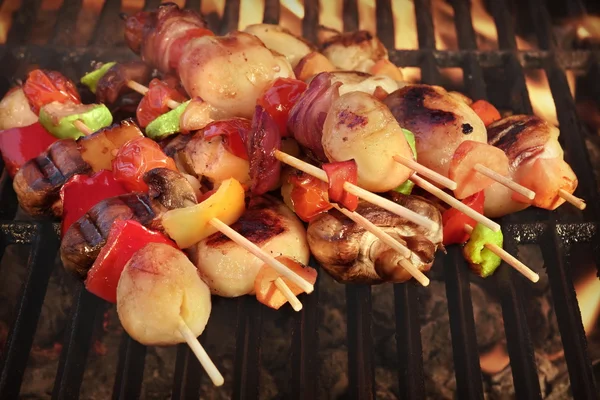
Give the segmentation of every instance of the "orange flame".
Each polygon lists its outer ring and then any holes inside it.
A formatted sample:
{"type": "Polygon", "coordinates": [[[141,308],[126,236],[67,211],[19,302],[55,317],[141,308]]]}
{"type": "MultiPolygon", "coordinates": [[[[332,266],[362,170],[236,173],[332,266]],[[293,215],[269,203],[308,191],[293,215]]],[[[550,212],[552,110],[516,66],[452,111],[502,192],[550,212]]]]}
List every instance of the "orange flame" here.
{"type": "Polygon", "coordinates": [[[487,352],[480,355],[480,365],[482,372],[483,372],[489,375],[493,375],[498,373],[505,369],[509,365],[510,359],[507,353],[506,348],[504,344],[499,342],[492,349],[487,352]]]}
{"type": "Polygon", "coordinates": [[[238,27],[239,30],[243,30],[249,25],[262,23],[264,13],[265,5],[264,0],[241,0],[240,5],[238,27]]]}
{"type": "Polygon", "coordinates": [[[593,330],[600,316],[600,280],[596,275],[595,268],[590,268],[590,272],[586,276],[579,280],[575,284],[576,295],[580,308],[582,320],[586,334],[589,336],[593,330]]]}

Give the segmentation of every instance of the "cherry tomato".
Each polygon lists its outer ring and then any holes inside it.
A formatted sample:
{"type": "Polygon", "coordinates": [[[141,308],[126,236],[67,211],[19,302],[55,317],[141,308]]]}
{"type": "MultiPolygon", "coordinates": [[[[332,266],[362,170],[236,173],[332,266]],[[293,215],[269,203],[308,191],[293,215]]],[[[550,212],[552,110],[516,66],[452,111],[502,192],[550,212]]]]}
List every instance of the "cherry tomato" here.
{"type": "Polygon", "coordinates": [[[41,107],[52,102],[57,101],[63,103],[70,101],[76,104],[81,104],[80,97],[74,84],[67,78],[57,71],[50,71],[38,69],[30,72],[26,81],[23,86],[23,90],[30,104],[31,108],[34,113],[38,114],[41,107]]]}
{"type": "Polygon", "coordinates": [[[217,136],[222,136],[222,142],[226,149],[235,156],[248,160],[248,155],[245,143],[247,132],[251,130],[251,121],[243,118],[233,118],[233,119],[217,121],[211,123],[205,128],[204,133],[205,140],[217,136]]]}
{"type": "Polygon", "coordinates": [[[153,79],[149,85],[149,90],[139,103],[136,113],[136,116],[141,127],[145,127],[151,122],[159,116],[164,114],[170,110],[167,104],[168,100],[171,99],[180,102],[185,101],[185,97],[176,89],[172,80],[162,81],[158,79],[153,79]]]}
{"type": "Polygon", "coordinates": [[[299,175],[291,175],[288,181],[294,185],[290,196],[295,212],[303,221],[308,222],[317,215],[332,208],[332,206],[327,199],[328,185],[320,180],[309,175],[303,173],[299,175]]]}
{"type": "Polygon", "coordinates": [[[169,54],[169,67],[173,69],[173,70],[177,70],[183,51],[184,46],[192,39],[201,37],[206,36],[214,36],[214,33],[208,29],[200,28],[188,30],[184,35],[178,38],[174,41],[170,47],[169,54]]]}
{"type": "Polygon", "coordinates": [[[264,108],[278,125],[281,136],[289,136],[287,129],[287,124],[289,112],[300,96],[306,90],[307,86],[303,81],[290,78],[277,78],[264,92],[257,101],[257,104],[264,108]]]}
{"type": "Polygon", "coordinates": [[[174,160],[166,156],[158,144],[149,138],[143,137],[129,141],[121,147],[118,152],[112,163],[112,168],[115,179],[123,183],[130,191],[144,192],[148,191],[148,187],[143,178],[145,173],[155,168],[166,168],[177,171],[174,160]]]}

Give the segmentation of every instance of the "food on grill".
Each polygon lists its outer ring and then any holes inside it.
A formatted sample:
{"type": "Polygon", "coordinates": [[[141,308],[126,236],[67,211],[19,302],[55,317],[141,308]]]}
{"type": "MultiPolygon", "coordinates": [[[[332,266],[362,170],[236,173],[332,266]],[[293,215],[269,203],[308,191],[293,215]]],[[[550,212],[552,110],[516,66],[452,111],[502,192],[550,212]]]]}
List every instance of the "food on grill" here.
{"type": "Polygon", "coordinates": [[[385,75],[372,75],[367,73],[355,71],[337,71],[329,73],[333,83],[340,82],[341,84],[339,91],[340,95],[341,95],[351,92],[359,91],[374,95],[378,88],[387,93],[391,93],[406,85],[405,83],[397,81],[385,75]]]}
{"type": "Polygon", "coordinates": [[[62,206],[60,198],[60,189],[70,177],[76,174],[85,174],[91,172],[91,167],[83,158],[76,141],[69,139],[63,139],[54,143],[46,150],[36,157],[23,164],[14,177],[13,184],[20,206],[24,211],[33,216],[52,215],[60,216],[62,212],[62,206]]]}
{"type": "Polygon", "coordinates": [[[486,127],[502,118],[499,112],[493,105],[488,102],[484,100],[478,100],[470,104],[470,106],[473,110],[479,116],[486,127]]]}
{"type": "Polygon", "coordinates": [[[463,248],[463,254],[473,272],[482,277],[485,278],[493,274],[500,264],[502,259],[488,248],[491,243],[501,248],[503,244],[503,237],[502,232],[494,232],[481,224],[477,224],[470,232],[470,236],[466,244],[463,248]]]}
{"type": "Polygon", "coordinates": [[[186,207],[174,209],[166,212],[161,218],[162,227],[171,238],[175,240],[180,248],[188,248],[219,230],[210,222],[215,218],[229,225],[238,220],[245,210],[244,195],[244,189],[236,179],[229,179],[221,183],[216,191],[205,200],[198,204],[193,205],[188,203],[186,207]]]}
{"type": "Polygon", "coordinates": [[[180,103],[186,100],[185,94],[182,91],[181,86],[178,80],[173,79],[153,79],[149,84],[147,90],[142,99],[139,103],[136,112],[136,117],[140,127],[145,128],[152,122],[159,117],[167,113],[170,109],[169,105],[171,100],[180,103]]]}
{"type": "Polygon", "coordinates": [[[258,38],[250,34],[234,31],[223,37],[217,37],[207,36],[192,40],[185,46],[179,66],[178,73],[184,88],[191,98],[198,97],[230,116],[244,117],[248,118],[252,116],[257,99],[268,85],[275,79],[279,77],[290,78],[294,76],[292,69],[285,57],[275,54],[266,48],[258,38]]]}
{"type": "MultiPolygon", "coordinates": [[[[336,210],[332,210],[314,217],[309,224],[307,235],[311,252],[324,268],[338,281],[348,283],[360,283],[373,284],[385,282],[404,282],[412,277],[399,263],[404,258],[372,234],[336,210]]],[[[392,194],[394,201],[438,223],[439,227],[436,231],[428,230],[389,212],[371,204],[361,201],[356,211],[411,250],[410,262],[424,272],[429,270],[433,262],[435,252],[442,242],[441,215],[436,206],[426,199],[416,196],[406,196],[399,194],[392,194]]]]}
{"type": "Polygon", "coordinates": [[[332,63],[336,67],[342,70],[365,72],[375,74],[381,73],[399,81],[403,80],[402,74],[398,68],[388,60],[388,54],[387,50],[380,40],[367,31],[357,31],[336,34],[325,41],[322,45],[322,52],[332,63]]]}
{"type": "Polygon", "coordinates": [[[313,51],[302,58],[298,64],[294,67],[294,73],[297,79],[305,81],[322,72],[328,72],[336,70],[335,66],[321,53],[313,51]]]}
{"type": "Polygon", "coordinates": [[[92,93],[96,94],[96,91],[98,83],[115,64],[116,66],[116,62],[109,62],[103,64],[99,66],[94,70],[84,75],[80,80],[80,82],[88,87],[92,93]]]}
{"type": "Polygon", "coordinates": [[[466,140],[487,143],[487,134],[484,124],[474,111],[465,103],[458,100],[440,87],[427,85],[409,85],[390,94],[384,101],[391,111],[401,127],[409,130],[415,135],[417,151],[420,163],[444,176],[448,176],[450,164],[456,150],[460,144],[466,140]]]}
{"type": "Polygon", "coordinates": [[[30,160],[38,156],[48,148],[52,144],[58,140],[53,136],[37,121],[36,115],[36,122],[28,126],[7,128],[7,129],[0,131],[0,151],[6,168],[10,176],[14,178],[19,169],[30,160]]]}
{"type": "Polygon", "coordinates": [[[118,282],[117,293],[117,309],[121,323],[129,335],[137,341],[145,345],[171,345],[187,341],[180,333],[180,323],[182,319],[197,338],[203,332],[211,312],[211,302],[209,289],[199,276],[197,270],[184,253],[168,244],[160,243],[149,243],[134,254],[125,267],[118,282]]]}
{"type": "Polygon", "coordinates": [[[22,88],[25,95],[34,113],[39,114],[40,107],[53,102],[81,104],[80,96],[74,84],[62,74],[56,71],[43,70],[37,69],[30,72],[22,88]]]}
{"type": "Polygon", "coordinates": [[[295,68],[301,59],[317,48],[302,38],[296,36],[286,29],[278,25],[266,24],[254,24],[245,28],[244,32],[251,34],[259,38],[269,50],[276,52],[285,56],[291,66],[295,68]]]}
{"type": "Polygon", "coordinates": [[[362,92],[351,92],[339,97],[331,106],[323,127],[322,145],[327,158],[331,161],[342,161],[354,159],[358,166],[358,185],[367,190],[375,192],[383,192],[391,190],[399,186],[409,178],[413,171],[394,161],[393,156],[399,155],[412,159],[413,153],[398,124],[389,109],[382,103],[374,97],[362,92]]]}
{"type": "Polygon", "coordinates": [[[252,122],[252,126],[245,139],[248,152],[249,164],[249,171],[251,179],[251,184],[250,189],[253,195],[261,195],[279,187],[280,179],[281,163],[275,156],[275,152],[281,148],[281,136],[276,123],[270,115],[260,106],[256,106],[254,117],[252,122]]]}
{"type": "Polygon", "coordinates": [[[138,222],[131,220],[117,220],[112,227],[109,234],[106,242],[88,273],[85,284],[87,290],[101,298],[113,304],[117,302],[117,289],[120,277],[126,265],[135,253],[143,248],[150,243],[160,243],[169,245],[176,248],[175,244],[161,233],[149,230],[138,222]]]}
{"type": "Polygon", "coordinates": [[[111,170],[102,170],[92,175],[74,175],[63,185],[60,191],[60,198],[62,202],[62,218],[61,233],[64,235],[72,224],[80,218],[97,203],[105,199],[128,193],[128,191],[123,184],[115,179],[111,170]]]}
{"type": "Polygon", "coordinates": [[[32,111],[28,100],[20,86],[11,90],[4,96],[0,102],[0,130],[5,130],[13,128],[29,126],[39,121],[37,115],[32,111]]]}
{"type": "MultiPolygon", "coordinates": [[[[571,168],[563,159],[564,152],[558,141],[559,130],[547,122],[535,116],[515,115],[495,122],[488,127],[489,143],[503,150],[509,159],[511,175],[515,181],[534,191],[536,195],[532,202],[534,206],[551,210],[555,209],[566,201],[560,195],[561,190],[572,195],[578,184],[577,178],[571,168]]],[[[485,213],[494,216],[500,216],[524,208],[523,203],[528,204],[529,200],[516,193],[507,193],[490,186],[489,191],[490,197],[486,191],[486,202],[485,213]]]]}
{"type": "MultiPolygon", "coordinates": [[[[469,236],[469,234],[465,232],[464,225],[472,226],[476,226],[476,221],[460,211],[454,208],[450,208],[442,214],[443,232],[443,245],[462,244],[466,242],[469,236]]],[[[483,214],[484,210],[485,195],[483,191],[480,191],[462,200],[463,203],[479,213],[483,214]]]]}
{"type": "Polygon", "coordinates": [[[180,120],[181,116],[185,111],[190,101],[185,102],[180,104],[178,107],[159,116],[146,125],[145,133],[148,137],[154,140],[161,140],[180,131],[180,120]]]}
{"type": "Polygon", "coordinates": [[[287,126],[289,118],[289,113],[300,97],[307,89],[307,84],[297,79],[287,78],[277,78],[268,86],[257,100],[257,105],[261,106],[272,118],[279,128],[279,132],[282,137],[292,136],[288,130],[287,126]]]}
{"type": "Polygon", "coordinates": [[[328,198],[330,202],[337,203],[350,211],[354,211],[358,204],[358,197],[354,194],[349,193],[343,188],[346,182],[353,184],[356,184],[358,180],[358,167],[356,161],[354,159],[346,161],[327,163],[322,165],[323,170],[326,172],[328,180],[328,198]]]}
{"type": "MultiPolygon", "coordinates": [[[[118,98],[128,92],[133,91],[129,86],[129,82],[133,81],[142,84],[146,84],[150,80],[151,68],[145,63],[141,61],[132,61],[130,62],[113,64],[96,82],[96,89],[95,91],[97,102],[111,105],[117,103],[118,98]]],[[[93,83],[89,84],[93,87],[93,83]]],[[[89,74],[93,74],[95,71],[89,74]]]]}
{"type": "Polygon", "coordinates": [[[90,104],[86,105],[70,103],[71,102],[61,103],[56,101],[42,106],[39,113],[39,121],[46,129],[56,137],[60,139],[70,138],[75,139],[86,135],[73,123],[80,121],[93,132],[97,131],[112,124],[112,115],[109,109],[103,104],[90,104]]]}
{"type": "MultiPolygon", "coordinates": [[[[231,227],[255,244],[261,249],[274,257],[285,256],[304,265],[308,264],[310,254],[306,240],[306,231],[295,215],[280,201],[269,196],[253,197],[245,212],[231,227]]],[[[197,267],[201,275],[209,286],[213,294],[228,297],[235,297],[255,292],[255,280],[264,263],[247,250],[241,247],[222,233],[218,232],[205,238],[188,250],[190,258],[197,267]]]]}

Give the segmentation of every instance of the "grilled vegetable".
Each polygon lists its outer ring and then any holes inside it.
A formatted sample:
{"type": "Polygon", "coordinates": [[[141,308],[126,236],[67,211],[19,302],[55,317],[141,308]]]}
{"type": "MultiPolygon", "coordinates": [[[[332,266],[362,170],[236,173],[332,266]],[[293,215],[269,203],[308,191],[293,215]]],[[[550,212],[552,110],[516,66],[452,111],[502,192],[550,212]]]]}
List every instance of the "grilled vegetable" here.
{"type": "MultiPolygon", "coordinates": [[[[416,144],[414,135],[410,131],[406,129],[402,129],[402,133],[403,133],[412,151],[415,161],[417,160],[416,144]]],[[[396,188],[395,187],[394,191],[405,195],[410,195],[415,185],[411,180],[407,180],[396,188]]]]}
{"type": "Polygon", "coordinates": [[[67,181],[61,189],[60,194],[63,205],[61,232],[63,236],[71,225],[85,214],[89,209],[102,200],[127,193],[126,189],[120,182],[116,181],[111,171],[103,170],[91,176],[87,175],[74,175],[67,181]]]}
{"type": "Polygon", "coordinates": [[[53,102],[64,103],[69,103],[80,104],[81,102],[79,94],[76,89],[74,83],[57,71],[51,71],[38,69],[30,72],[23,86],[23,91],[29,102],[32,111],[38,115],[41,107],[53,102]]]}
{"type": "Polygon", "coordinates": [[[477,224],[473,230],[469,239],[463,250],[463,255],[468,262],[471,268],[475,273],[484,278],[492,275],[501,263],[502,259],[484,246],[490,242],[502,248],[503,243],[503,236],[501,231],[495,232],[481,224],[477,224]]]}
{"type": "MultiPolygon", "coordinates": [[[[139,125],[144,128],[156,119],[166,115],[171,111],[168,105],[169,99],[177,102],[181,102],[185,101],[185,97],[177,90],[178,82],[173,79],[164,79],[166,80],[153,79],[148,86],[148,91],[139,103],[136,111],[136,115],[139,125]]],[[[162,124],[171,120],[177,124],[170,123],[171,127],[175,126],[176,132],[179,125],[179,115],[184,111],[181,109],[176,119],[172,113],[168,118],[164,118],[162,124]]],[[[160,128],[161,124],[158,126],[155,125],[154,130],[160,128]]],[[[157,132],[155,135],[160,136],[157,132]]]]}
{"type": "Polygon", "coordinates": [[[493,105],[488,102],[484,100],[478,100],[471,104],[471,107],[475,112],[481,119],[486,127],[491,124],[501,119],[501,116],[499,112],[493,105]]]}
{"type": "Polygon", "coordinates": [[[130,120],[125,120],[121,122],[100,130],[91,135],[78,138],[77,143],[82,157],[92,168],[96,172],[103,170],[112,170],[112,162],[120,148],[129,141],[144,137],[137,125],[130,120]]]}
{"type": "MultiPolygon", "coordinates": [[[[278,274],[271,266],[264,265],[256,276],[254,285],[254,289],[258,301],[274,309],[278,309],[288,301],[275,284],[275,280],[281,278],[295,295],[303,293],[302,289],[297,286],[292,282],[278,274]]],[[[275,258],[281,262],[311,284],[316,283],[317,273],[315,269],[302,265],[296,261],[284,256],[280,256],[275,258]]]]}
{"type": "Polygon", "coordinates": [[[146,228],[137,221],[129,220],[117,220],[112,227],[109,234],[106,242],[88,273],[85,283],[86,289],[97,296],[109,302],[113,303],[117,303],[117,287],[122,272],[129,261],[136,252],[150,243],[160,243],[175,247],[175,244],[159,232],[152,231],[146,228]]]}
{"type": "Polygon", "coordinates": [[[135,253],[123,270],[117,288],[117,309],[120,320],[127,333],[137,341],[145,345],[168,345],[185,342],[178,328],[182,319],[196,337],[203,332],[210,315],[211,307],[210,293],[208,287],[200,278],[196,269],[183,252],[164,243],[150,243],[135,253]]]}
{"type": "Polygon", "coordinates": [[[85,85],[89,88],[91,92],[95,94],[98,82],[108,71],[110,68],[116,64],[116,62],[109,62],[105,63],[94,71],[88,73],[81,78],[81,83],[85,85]]]}
{"type": "Polygon", "coordinates": [[[112,168],[115,178],[126,186],[129,190],[133,191],[144,192],[148,191],[148,186],[144,181],[144,174],[149,171],[155,168],[168,168],[172,170],[177,171],[175,163],[171,158],[165,155],[158,144],[149,138],[142,137],[128,142],[120,148],[116,156],[112,162],[112,168]]]}
{"type": "Polygon", "coordinates": [[[71,138],[75,139],[85,135],[73,123],[78,120],[83,122],[90,130],[94,132],[104,127],[109,126],[112,122],[112,115],[109,109],[103,104],[93,104],[87,105],[68,103],[53,102],[43,106],[40,110],[39,119],[41,124],[51,133],[58,138],[71,138]]]}
{"type": "Polygon", "coordinates": [[[180,119],[190,101],[183,102],[178,107],[159,116],[147,125],[145,131],[147,136],[155,140],[161,140],[180,131],[180,119]]]}
{"type": "MultiPolygon", "coordinates": [[[[469,236],[465,231],[464,225],[475,226],[476,221],[465,214],[454,208],[450,208],[442,214],[443,230],[443,245],[460,244],[466,242],[469,236]]],[[[484,209],[485,196],[483,190],[470,196],[462,200],[463,203],[474,210],[482,214],[484,209]]]]}
{"type": "Polygon", "coordinates": [[[34,124],[23,127],[16,127],[0,131],[0,151],[6,167],[11,177],[14,177],[17,172],[25,163],[43,153],[50,145],[54,143],[57,139],[48,132],[37,120],[34,124]]]}
{"type": "Polygon", "coordinates": [[[357,165],[354,160],[340,162],[328,163],[322,165],[323,170],[326,172],[328,179],[328,196],[330,201],[339,203],[351,211],[355,210],[358,204],[358,196],[348,193],[344,189],[344,184],[347,182],[356,185],[358,176],[357,165]]]}
{"type": "Polygon", "coordinates": [[[187,248],[207,237],[218,231],[209,223],[213,218],[217,218],[228,225],[234,223],[243,213],[245,208],[244,197],[244,190],[240,183],[234,179],[228,179],[221,184],[216,192],[199,204],[169,211],[162,216],[162,225],[167,234],[176,241],[180,248],[187,248]]]}
{"type": "Polygon", "coordinates": [[[301,94],[305,91],[307,87],[306,83],[296,79],[288,78],[278,78],[269,86],[265,90],[261,96],[257,99],[257,104],[263,107],[267,113],[271,116],[279,128],[279,132],[282,137],[289,136],[287,128],[289,113],[293,106],[298,100],[301,94]]]}
{"type": "Polygon", "coordinates": [[[284,200],[290,209],[294,211],[299,218],[306,222],[308,222],[317,215],[332,208],[331,204],[328,200],[328,184],[308,174],[292,172],[287,178],[287,182],[283,184],[281,189],[284,200]]]}

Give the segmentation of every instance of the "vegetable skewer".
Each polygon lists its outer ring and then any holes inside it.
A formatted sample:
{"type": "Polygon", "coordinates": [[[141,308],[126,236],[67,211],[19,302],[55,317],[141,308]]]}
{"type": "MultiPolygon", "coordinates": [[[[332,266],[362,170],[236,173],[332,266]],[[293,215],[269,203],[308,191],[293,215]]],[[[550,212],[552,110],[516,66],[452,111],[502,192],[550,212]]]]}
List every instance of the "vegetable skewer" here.
{"type": "MultiPolygon", "coordinates": [[[[349,218],[354,222],[363,227],[368,231],[377,237],[389,246],[405,257],[410,256],[410,250],[389,235],[366,218],[356,212],[352,212],[339,206],[336,204],[332,203],[333,207],[335,208],[349,218]]],[[[400,261],[401,266],[405,268],[418,282],[424,286],[428,286],[430,282],[429,278],[421,271],[406,259],[400,261]]]]}
{"type": "MultiPolygon", "coordinates": [[[[539,282],[539,275],[532,270],[501,247],[493,243],[488,243],[484,245],[487,249],[491,251],[512,267],[534,283],[539,282]]],[[[470,235],[473,231],[473,227],[465,223],[464,228],[465,232],[470,235]]]]}

